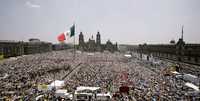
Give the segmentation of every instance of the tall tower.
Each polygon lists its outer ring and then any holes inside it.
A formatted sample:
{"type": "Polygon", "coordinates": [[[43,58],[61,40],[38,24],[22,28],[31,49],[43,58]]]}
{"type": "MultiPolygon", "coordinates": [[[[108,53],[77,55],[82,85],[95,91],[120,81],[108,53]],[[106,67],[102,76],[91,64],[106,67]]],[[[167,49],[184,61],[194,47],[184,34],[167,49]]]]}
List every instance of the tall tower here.
{"type": "Polygon", "coordinates": [[[182,28],[181,38],[179,38],[178,42],[176,44],[176,53],[178,61],[182,61],[184,54],[185,47],[185,43],[183,39],[183,25],[182,28]]]}
{"type": "Polygon", "coordinates": [[[80,46],[83,42],[84,44],[84,37],[82,33],[83,32],[80,32],[79,37],[79,44],[80,46]]]}
{"type": "Polygon", "coordinates": [[[96,43],[97,45],[101,45],[101,37],[99,32],[98,30],[96,37],[96,43]]]}
{"type": "Polygon", "coordinates": [[[84,50],[84,46],[85,48],[84,43],[84,37],[82,33],[83,32],[80,32],[79,37],[79,49],[84,50]]]}
{"type": "Polygon", "coordinates": [[[182,26],[182,34],[181,38],[183,41],[183,30],[184,26],[182,26]]]}
{"type": "Polygon", "coordinates": [[[101,37],[99,32],[98,30],[96,37],[96,50],[98,51],[102,51],[101,42],[101,37]]]}

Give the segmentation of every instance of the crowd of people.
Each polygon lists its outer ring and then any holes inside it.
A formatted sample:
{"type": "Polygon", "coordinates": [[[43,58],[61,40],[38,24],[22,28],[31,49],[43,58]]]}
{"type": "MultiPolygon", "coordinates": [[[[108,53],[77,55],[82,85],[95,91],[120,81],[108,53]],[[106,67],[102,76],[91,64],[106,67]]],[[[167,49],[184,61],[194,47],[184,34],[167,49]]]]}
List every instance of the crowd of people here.
{"type": "Polygon", "coordinates": [[[73,63],[73,52],[69,51],[52,51],[54,52],[43,53],[41,54],[27,55],[16,57],[14,57],[0,61],[0,88],[0,96],[15,96],[28,95],[32,92],[34,88],[37,88],[37,85],[42,84],[48,84],[54,80],[56,79],[60,79],[69,72],[76,63],[73,63]]]}
{"type": "Polygon", "coordinates": [[[123,53],[117,52],[113,53],[107,52],[99,53],[101,52],[96,52],[92,53],[76,51],[75,53],[70,50],[65,50],[61,51],[55,51],[39,54],[29,55],[16,57],[0,61],[0,97],[7,96],[13,97],[14,96],[29,96],[34,93],[35,89],[37,90],[37,84],[48,84],[55,80],[65,80],[65,87],[69,92],[73,92],[77,86],[81,86],[100,87],[103,93],[110,92],[114,95],[117,91],[118,93],[121,86],[126,86],[130,87],[129,91],[124,98],[112,98],[115,99],[128,99],[133,101],[135,98],[137,101],[162,100],[168,100],[172,101],[183,100],[188,101],[186,100],[194,98],[194,94],[199,94],[199,92],[191,92],[194,90],[183,85],[186,81],[176,78],[176,75],[166,75],[166,70],[174,64],[170,62],[158,60],[154,61],[150,61],[141,59],[136,56],[132,55],[132,57],[125,57],[123,53]]]}
{"type": "MultiPolygon", "coordinates": [[[[66,85],[70,87],[70,88],[74,88],[77,86],[97,86],[102,88],[102,91],[109,91],[113,93],[114,94],[121,87],[119,86],[125,85],[131,87],[132,92],[129,95],[140,101],[159,100],[172,100],[174,101],[179,100],[186,101],[190,99],[198,99],[200,96],[198,96],[199,92],[197,92],[192,88],[185,86],[186,81],[179,78],[174,74],[171,73],[173,70],[170,72],[166,72],[171,70],[171,69],[175,64],[168,61],[164,61],[157,59],[153,59],[153,61],[144,60],[137,57],[127,58],[124,57],[123,54],[117,53],[112,54],[106,53],[108,54],[104,53],[98,54],[99,53],[94,53],[93,55],[86,58],[85,63],[69,80],[66,85]]],[[[186,65],[181,65],[184,66],[186,65]]]]}

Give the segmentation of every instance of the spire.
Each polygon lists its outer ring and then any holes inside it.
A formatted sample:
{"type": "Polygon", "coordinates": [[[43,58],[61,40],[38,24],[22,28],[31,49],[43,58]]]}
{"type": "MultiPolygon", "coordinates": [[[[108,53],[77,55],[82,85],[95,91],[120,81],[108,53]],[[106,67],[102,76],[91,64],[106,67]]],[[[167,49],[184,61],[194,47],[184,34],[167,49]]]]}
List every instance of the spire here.
{"type": "Polygon", "coordinates": [[[183,30],[184,26],[182,26],[182,34],[181,38],[183,41],[183,30]]]}
{"type": "Polygon", "coordinates": [[[97,35],[100,35],[100,33],[101,32],[97,31],[97,35]]]}

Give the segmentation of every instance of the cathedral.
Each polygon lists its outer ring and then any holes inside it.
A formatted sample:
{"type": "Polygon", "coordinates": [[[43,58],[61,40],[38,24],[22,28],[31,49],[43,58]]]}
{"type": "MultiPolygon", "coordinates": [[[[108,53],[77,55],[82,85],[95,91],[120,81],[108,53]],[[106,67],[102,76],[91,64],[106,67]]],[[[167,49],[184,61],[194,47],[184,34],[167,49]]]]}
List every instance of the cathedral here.
{"type": "Polygon", "coordinates": [[[97,32],[96,37],[96,42],[93,38],[93,35],[91,39],[90,37],[89,39],[86,43],[84,40],[84,36],[82,32],[80,32],[79,37],[79,44],[78,46],[79,50],[83,51],[94,52],[102,52],[106,50],[112,52],[116,51],[118,50],[118,46],[116,42],[116,44],[114,44],[109,40],[105,43],[107,44],[102,44],[101,41],[101,36],[99,32],[97,32]]]}

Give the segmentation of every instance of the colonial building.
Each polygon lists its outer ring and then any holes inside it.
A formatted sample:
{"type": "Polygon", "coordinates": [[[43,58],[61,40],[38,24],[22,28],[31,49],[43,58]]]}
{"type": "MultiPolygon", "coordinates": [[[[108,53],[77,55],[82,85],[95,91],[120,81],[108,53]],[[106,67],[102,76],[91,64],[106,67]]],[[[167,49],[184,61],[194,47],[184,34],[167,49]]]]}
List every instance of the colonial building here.
{"type": "Polygon", "coordinates": [[[177,61],[193,64],[198,65],[200,65],[200,44],[196,44],[184,43],[186,42],[182,39],[184,38],[180,38],[176,44],[146,44],[140,45],[134,49],[136,52],[149,55],[149,56],[153,56],[157,57],[164,58],[177,61]]]}
{"type": "Polygon", "coordinates": [[[5,58],[18,56],[31,54],[40,53],[52,51],[52,43],[40,41],[39,39],[29,39],[29,42],[18,41],[4,40],[0,40],[0,57],[4,57],[5,58]]]}
{"type": "Polygon", "coordinates": [[[0,40],[0,56],[3,56],[5,58],[10,57],[19,56],[24,54],[24,45],[22,41],[18,41],[4,40],[0,40]]]}
{"type": "Polygon", "coordinates": [[[86,43],[84,40],[84,36],[82,32],[80,32],[79,37],[79,44],[78,46],[79,50],[84,51],[94,52],[96,51],[101,52],[105,50],[112,52],[117,51],[118,49],[117,43],[115,44],[114,44],[109,40],[105,43],[107,44],[102,44],[101,41],[101,36],[99,32],[97,32],[96,36],[96,40],[94,40],[93,35],[91,39],[90,37],[89,39],[86,43]]]}
{"type": "Polygon", "coordinates": [[[25,42],[23,43],[24,45],[24,54],[26,55],[27,54],[31,54],[40,53],[52,51],[52,43],[41,41],[39,39],[35,39],[31,38],[33,39],[29,39],[29,42],[25,42]]]}

